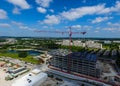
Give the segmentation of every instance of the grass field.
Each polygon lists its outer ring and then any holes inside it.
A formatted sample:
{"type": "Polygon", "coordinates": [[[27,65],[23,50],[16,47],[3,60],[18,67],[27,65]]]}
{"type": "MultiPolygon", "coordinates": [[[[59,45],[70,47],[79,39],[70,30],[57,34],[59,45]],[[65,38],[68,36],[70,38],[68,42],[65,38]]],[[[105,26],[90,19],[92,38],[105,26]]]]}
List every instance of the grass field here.
{"type": "Polygon", "coordinates": [[[28,55],[27,57],[23,58],[18,57],[18,54],[16,53],[0,53],[0,57],[1,56],[9,57],[17,59],[28,62],[34,64],[39,64],[41,62],[38,60],[33,58],[32,56],[28,55]]]}

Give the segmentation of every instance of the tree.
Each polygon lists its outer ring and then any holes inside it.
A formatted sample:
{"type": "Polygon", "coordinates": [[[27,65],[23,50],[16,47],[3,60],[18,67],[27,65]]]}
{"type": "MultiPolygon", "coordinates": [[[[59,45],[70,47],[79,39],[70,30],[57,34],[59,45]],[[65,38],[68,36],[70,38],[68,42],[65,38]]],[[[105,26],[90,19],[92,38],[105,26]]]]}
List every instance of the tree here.
{"type": "Polygon", "coordinates": [[[27,51],[19,51],[18,53],[18,57],[24,58],[27,57],[28,54],[27,51]]]}

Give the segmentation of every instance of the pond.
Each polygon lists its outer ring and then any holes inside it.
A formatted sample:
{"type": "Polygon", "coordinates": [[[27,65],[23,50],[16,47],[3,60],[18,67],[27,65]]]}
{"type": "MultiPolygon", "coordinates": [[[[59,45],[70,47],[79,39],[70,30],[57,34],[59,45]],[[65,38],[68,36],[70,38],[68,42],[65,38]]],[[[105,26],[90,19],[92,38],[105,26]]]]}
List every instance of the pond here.
{"type": "MultiPolygon", "coordinates": [[[[29,54],[27,55],[36,56],[37,56],[41,54],[42,53],[37,51],[31,50],[25,51],[29,54]]],[[[9,50],[6,52],[11,53],[18,53],[18,51],[14,50],[9,50]]]]}

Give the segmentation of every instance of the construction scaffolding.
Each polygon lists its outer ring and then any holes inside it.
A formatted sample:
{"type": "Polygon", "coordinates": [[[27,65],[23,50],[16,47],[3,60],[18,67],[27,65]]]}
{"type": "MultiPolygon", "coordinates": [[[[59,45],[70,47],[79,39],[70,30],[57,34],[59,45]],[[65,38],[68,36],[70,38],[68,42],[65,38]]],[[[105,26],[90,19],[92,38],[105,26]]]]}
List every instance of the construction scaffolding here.
{"type": "Polygon", "coordinates": [[[58,68],[63,71],[70,71],[70,73],[75,73],[82,74],[90,76],[99,78],[101,73],[99,68],[96,67],[97,57],[95,54],[91,54],[87,52],[78,52],[70,53],[65,50],[52,50],[50,53],[50,54],[52,57],[50,60],[50,66],[52,66],[58,68]],[[69,56],[71,57],[69,60],[69,56]]]}

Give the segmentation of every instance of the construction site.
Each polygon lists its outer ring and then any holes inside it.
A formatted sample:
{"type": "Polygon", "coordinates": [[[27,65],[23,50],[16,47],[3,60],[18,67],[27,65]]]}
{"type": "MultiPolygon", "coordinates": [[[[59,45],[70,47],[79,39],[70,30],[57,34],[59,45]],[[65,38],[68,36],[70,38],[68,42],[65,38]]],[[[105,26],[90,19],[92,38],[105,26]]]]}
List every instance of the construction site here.
{"type": "MultiPolygon", "coordinates": [[[[72,35],[75,34],[82,34],[83,36],[87,33],[86,31],[80,32],[73,32],[71,31],[72,27],[68,27],[69,29],[69,31],[65,32],[67,31],[41,31],[39,30],[35,32],[45,32],[50,33],[50,32],[54,33],[69,34],[69,43],[66,44],[69,45],[69,50],[65,49],[59,49],[51,50],[49,53],[50,56],[51,54],[51,57],[49,61],[49,65],[48,67],[53,70],[53,72],[58,74],[59,76],[61,73],[65,73],[65,76],[67,76],[67,73],[69,78],[71,75],[76,75],[71,77],[73,78],[72,79],[77,76],[85,78],[91,82],[97,83],[98,86],[119,86],[120,82],[119,84],[119,77],[116,81],[116,76],[118,76],[118,73],[113,66],[114,65],[108,62],[104,62],[104,60],[100,60],[100,58],[98,58],[99,55],[93,51],[89,52],[85,50],[80,52],[73,52],[71,51],[72,41],[73,41],[72,39],[72,35]]],[[[64,76],[64,74],[61,75],[64,76]]],[[[85,39],[84,40],[85,42],[85,39]]]]}
{"type": "Polygon", "coordinates": [[[90,76],[96,77],[99,78],[101,73],[100,70],[99,66],[98,68],[96,63],[97,61],[97,56],[94,54],[90,54],[86,52],[76,52],[67,54],[69,53],[65,50],[57,50],[59,51],[54,50],[49,53],[54,57],[52,59],[51,57],[50,64],[50,65],[61,69],[61,70],[66,71],[72,73],[77,73],[84,74],[90,76]]]}
{"type": "Polygon", "coordinates": [[[49,62],[49,68],[53,69],[54,70],[58,70],[56,71],[62,72],[73,75],[82,77],[93,80],[101,82],[115,86],[120,86],[117,84],[120,84],[119,81],[119,79],[116,80],[116,77],[118,77],[118,75],[116,71],[114,69],[113,65],[109,63],[107,63],[103,61],[99,60],[96,54],[92,54],[86,51],[82,52],[71,52],[67,50],[59,49],[55,50],[52,50],[52,51],[48,53],[52,56],[49,62]]]}

